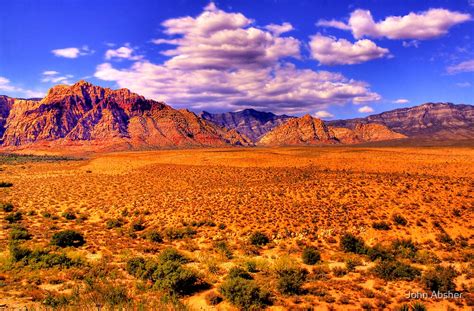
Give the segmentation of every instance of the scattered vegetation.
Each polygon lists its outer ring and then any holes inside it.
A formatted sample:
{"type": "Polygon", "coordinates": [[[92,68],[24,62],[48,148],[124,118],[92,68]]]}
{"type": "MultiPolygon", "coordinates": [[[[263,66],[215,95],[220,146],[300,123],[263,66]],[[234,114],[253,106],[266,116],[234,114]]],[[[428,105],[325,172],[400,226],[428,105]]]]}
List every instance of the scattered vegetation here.
{"type": "Polygon", "coordinates": [[[321,256],[319,251],[316,248],[312,247],[307,247],[303,250],[302,255],[302,257],[303,263],[309,265],[313,265],[317,263],[321,260],[321,256]]]}
{"type": "Polygon", "coordinates": [[[56,246],[63,247],[69,247],[67,246],[77,247],[81,246],[85,244],[85,240],[82,234],[73,230],[66,230],[55,233],[52,237],[51,240],[51,244],[56,246]]]}
{"type": "Polygon", "coordinates": [[[249,240],[250,244],[257,246],[262,246],[268,244],[270,240],[269,239],[265,234],[259,231],[255,232],[249,237],[249,240]]]}

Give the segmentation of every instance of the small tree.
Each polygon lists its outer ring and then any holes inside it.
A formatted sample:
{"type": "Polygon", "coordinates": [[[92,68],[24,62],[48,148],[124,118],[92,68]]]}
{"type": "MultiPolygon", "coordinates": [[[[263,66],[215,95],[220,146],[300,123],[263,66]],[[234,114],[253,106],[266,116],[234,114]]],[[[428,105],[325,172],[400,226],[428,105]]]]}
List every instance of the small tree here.
{"type": "Polygon", "coordinates": [[[70,246],[77,247],[82,246],[85,242],[83,235],[73,230],[65,230],[56,233],[52,236],[51,243],[53,245],[55,245],[61,247],[65,247],[70,246]]]}

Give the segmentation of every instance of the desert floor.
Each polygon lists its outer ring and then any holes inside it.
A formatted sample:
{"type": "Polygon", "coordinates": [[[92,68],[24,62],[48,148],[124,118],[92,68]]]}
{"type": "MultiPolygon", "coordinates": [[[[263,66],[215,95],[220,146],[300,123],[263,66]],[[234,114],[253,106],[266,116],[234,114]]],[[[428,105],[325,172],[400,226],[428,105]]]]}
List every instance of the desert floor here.
{"type": "Polygon", "coordinates": [[[246,280],[266,293],[266,302],[247,309],[292,310],[390,310],[420,302],[430,310],[471,310],[474,305],[474,224],[473,219],[474,149],[470,147],[302,147],[298,148],[264,148],[200,149],[109,153],[70,159],[6,156],[0,159],[0,182],[13,183],[0,188],[0,202],[13,204],[13,211],[0,210],[0,304],[11,308],[25,306],[41,309],[47,306],[97,310],[96,306],[154,309],[233,310],[239,303],[222,296],[220,288],[232,267],[240,267],[247,272],[246,280]],[[173,247],[187,258],[184,268],[196,274],[199,280],[189,291],[179,293],[156,287],[150,279],[132,276],[126,264],[133,257],[155,258],[167,247],[173,247]],[[367,251],[351,252],[341,248],[340,237],[346,233],[362,238],[368,249],[377,245],[397,261],[421,272],[413,277],[383,276],[374,269],[383,263],[380,258],[372,259],[367,251]],[[428,292],[426,277],[428,271],[449,266],[457,273],[451,277],[456,291],[463,296],[459,299],[407,299],[407,292],[428,292]],[[77,264],[61,265],[43,259],[12,260],[12,242],[26,249],[65,255],[77,264]],[[50,244],[52,235],[68,228],[84,235],[85,245],[62,248],[50,244]],[[306,271],[296,288],[285,292],[281,285],[282,271],[306,271]],[[316,264],[303,264],[302,252],[310,246],[315,247],[322,257],[316,264]],[[248,239],[256,231],[269,237],[269,244],[253,245],[248,239]],[[8,215],[20,211],[22,218],[7,222],[8,215]],[[11,237],[14,230],[28,232],[28,237],[11,237]],[[398,249],[393,241],[404,241],[398,249]],[[395,221],[397,215],[407,221],[395,221]]]}

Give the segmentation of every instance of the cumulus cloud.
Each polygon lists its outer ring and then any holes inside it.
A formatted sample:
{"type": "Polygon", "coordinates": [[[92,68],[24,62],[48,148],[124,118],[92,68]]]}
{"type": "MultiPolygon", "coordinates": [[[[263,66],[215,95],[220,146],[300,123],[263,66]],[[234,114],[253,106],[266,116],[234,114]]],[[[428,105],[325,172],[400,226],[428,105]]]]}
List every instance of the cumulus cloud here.
{"type": "Polygon", "coordinates": [[[456,74],[466,72],[474,72],[474,59],[466,61],[465,61],[455,65],[449,66],[446,69],[446,71],[450,74],[456,74]]]}
{"type": "Polygon", "coordinates": [[[135,52],[133,48],[127,45],[115,49],[111,49],[107,50],[105,54],[105,60],[118,59],[139,60],[143,58],[143,56],[139,55],[135,55],[135,52]]]}
{"type": "Polygon", "coordinates": [[[72,47],[59,49],[55,49],[51,51],[55,56],[73,59],[78,57],[81,56],[89,55],[94,53],[94,51],[88,48],[90,47],[86,46],[80,47],[82,48],[72,47]]]}
{"type": "Polygon", "coordinates": [[[0,76],[0,92],[5,92],[5,95],[12,96],[19,96],[28,98],[41,97],[44,95],[44,92],[26,89],[13,85],[10,80],[4,77],[0,76]]]}
{"type": "Polygon", "coordinates": [[[358,112],[363,113],[370,113],[374,112],[374,109],[372,107],[365,105],[367,106],[364,106],[358,109],[358,112]]]}
{"type": "Polygon", "coordinates": [[[73,83],[69,80],[75,76],[69,74],[65,75],[61,75],[58,71],[49,70],[43,72],[41,81],[47,83],[61,84],[65,84],[69,85],[73,83]]]}
{"type": "Polygon", "coordinates": [[[400,104],[405,104],[410,102],[408,101],[410,100],[406,99],[401,98],[403,99],[398,99],[394,101],[393,102],[393,103],[400,104]]]}
{"type": "Polygon", "coordinates": [[[350,64],[359,64],[374,59],[383,57],[389,54],[389,50],[384,48],[379,47],[373,42],[367,39],[359,40],[354,43],[352,43],[344,39],[337,39],[318,34],[311,37],[310,46],[312,57],[317,60],[322,64],[327,65],[350,64]]]}
{"type": "Polygon", "coordinates": [[[316,24],[318,26],[324,27],[328,27],[337,28],[343,30],[351,30],[351,27],[345,23],[341,21],[334,20],[327,20],[321,19],[323,20],[319,20],[316,24]]]}
{"type": "Polygon", "coordinates": [[[314,113],[314,115],[315,117],[320,118],[333,118],[334,116],[333,114],[329,112],[324,110],[321,110],[314,113]]]}
{"type": "Polygon", "coordinates": [[[333,27],[345,30],[351,30],[355,38],[370,37],[378,38],[385,37],[391,39],[410,39],[425,40],[445,35],[452,26],[471,20],[471,15],[469,14],[443,9],[430,9],[426,11],[418,13],[412,12],[403,16],[389,16],[380,22],[375,22],[370,11],[366,10],[358,9],[351,13],[348,23],[333,21],[321,21],[317,24],[321,26],[333,27]]]}
{"type": "Polygon", "coordinates": [[[275,35],[278,36],[281,34],[291,31],[294,29],[292,25],[290,23],[286,22],[280,25],[276,24],[270,24],[266,26],[265,27],[265,28],[275,35]]]}
{"type": "Polygon", "coordinates": [[[171,37],[154,39],[155,44],[172,44],[172,48],[162,52],[168,59],[162,63],[157,64],[145,59],[138,60],[128,68],[116,68],[109,62],[101,64],[96,68],[95,77],[107,81],[114,81],[121,87],[126,87],[145,96],[166,102],[172,105],[198,109],[240,109],[247,108],[266,109],[277,112],[293,113],[314,111],[333,104],[360,103],[381,99],[379,95],[371,91],[367,83],[346,78],[342,74],[330,72],[296,68],[289,60],[300,57],[300,41],[292,37],[282,35],[289,26],[282,24],[280,29],[257,28],[254,21],[239,13],[223,12],[211,2],[198,17],[187,16],[163,21],[164,33],[171,37]]]}

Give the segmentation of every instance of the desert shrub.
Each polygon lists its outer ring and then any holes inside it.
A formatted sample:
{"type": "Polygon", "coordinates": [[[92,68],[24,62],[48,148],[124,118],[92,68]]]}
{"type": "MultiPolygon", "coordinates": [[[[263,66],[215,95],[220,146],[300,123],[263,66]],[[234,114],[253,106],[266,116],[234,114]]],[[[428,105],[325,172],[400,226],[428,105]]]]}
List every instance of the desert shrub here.
{"type": "Polygon", "coordinates": [[[13,183],[7,182],[0,182],[0,188],[5,188],[14,186],[13,185],[13,183]]]}
{"type": "Polygon", "coordinates": [[[31,254],[31,250],[27,248],[23,247],[17,243],[13,242],[15,243],[10,243],[9,249],[10,255],[11,260],[14,262],[18,262],[26,258],[31,254]]]}
{"type": "Polygon", "coordinates": [[[367,250],[365,243],[362,238],[358,237],[355,236],[349,233],[346,233],[341,237],[340,242],[341,249],[346,252],[350,252],[358,254],[364,254],[368,251],[367,250]]]}
{"type": "Polygon", "coordinates": [[[81,260],[76,260],[69,257],[66,254],[62,253],[59,254],[50,252],[48,249],[35,250],[31,250],[16,243],[11,243],[9,248],[10,252],[10,258],[12,262],[16,263],[20,262],[25,265],[33,266],[35,268],[50,268],[54,267],[69,268],[76,266],[81,266],[82,264],[81,260]]]}
{"type": "Polygon", "coordinates": [[[225,282],[221,285],[219,289],[221,293],[229,302],[243,310],[254,310],[263,309],[265,305],[269,303],[269,294],[261,289],[253,280],[248,280],[240,278],[227,278],[225,282]]]}
{"type": "Polygon", "coordinates": [[[441,243],[453,246],[455,243],[455,242],[446,232],[442,232],[436,236],[437,241],[439,241],[441,243]]]}
{"type": "Polygon", "coordinates": [[[421,302],[414,302],[411,306],[411,310],[414,311],[427,311],[427,309],[425,305],[421,302]]]}
{"type": "Polygon", "coordinates": [[[22,220],[22,213],[18,211],[17,212],[13,212],[8,214],[5,218],[6,221],[11,224],[13,223],[20,222],[18,221],[22,220]]]}
{"type": "Polygon", "coordinates": [[[74,212],[72,211],[66,211],[62,213],[62,217],[63,217],[67,220],[75,220],[77,218],[74,212]]]}
{"type": "Polygon", "coordinates": [[[394,214],[392,217],[392,219],[395,224],[403,226],[407,225],[408,221],[402,215],[398,214],[394,214]]]}
{"type": "Polygon", "coordinates": [[[297,267],[289,267],[284,269],[280,269],[276,271],[277,275],[277,289],[283,294],[300,294],[302,285],[305,283],[307,277],[308,271],[305,269],[297,267]]]}
{"type": "Polygon", "coordinates": [[[117,306],[122,306],[130,302],[131,299],[129,298],[126,287],[121,286],[107,285],[99,289],[99,293],[101,298],[104,300],[105,304],[109,306],[112,310],[116,310],[113,308],[117,306]]]}
{"type": "Polygon", "coordinates": [[[404,304],[395,308],[395,311],[410,311],[410,306],[408,304],[404,304]]]}
{"type": "Polygon", "coordinates": [[[392,242],[391,248],[396,256],[400,256],[406,258],[413,258],[415,257],[418,250],[418,247],[409,239],[397,239],[392,242]]]}
{"type": "Polygon", "coordinates": [[[215,292],[216,291],[212,291],[208,293],[207,293],[205,297],[205,300],[208,305],[213,305],[211,306],[218,305],[223,300],[222,296],[215,292]]]}
{"type": "Polygon", "coordinates": [[[145,265],[145,259],[141,257],[135,257],[130,259],[129,259],[126,264],[126,271],[130,274],[134,276],[138,277],[144,269],[145,265]]]}
{"type": "Polygon", "coordinates": [[[362,265],[362,263],[360,259],[356,258],[350,258],[345,261],[347,271],[354,271],[356,267],[362,265]]]}
{"type": "Polygon", "coordinates": [[[156,231],[150,231],[146,234],[146,238],[151,241],[154,242],[159,243],[163,242],[163,239],[160,233],[156,231]]]}
{"type": "Polygon", "coordinates": [[[141,231],[145,229],[145,224],[144,226],[143,220],[140,219],[133,222],[132,222],[131,226],[131,230],[135,232],[136,231],[141,231]]]}
{"type": "Polygon", "coordinates": [[[65,295],[53,295],[49,294],[46,297],[42,302],[42,304],[48,307],[55,309],[66,306],[70,303],[70,298],[65,295]]]}
{"type": "Polygon", "coordinates": [[[5,212],[12,212],[14,208],[13,204],[5,202],[1,203],[0,204],[0,209],[1,209],[5,212]]]}
{"type": "Polygon", "coordinates": [[[17,226],[12,228],[9,234],[11,240],[27,240],[31,239],[31,236],[25,228],[20,226],[17,226]]]}
{"type": "Polygon", "coordinates": [[[233,267],[229,270],[228,277],[229,278],[241,278],[250,280],[253,279],[251,275],[246,271],[243,269],[239,267],[233,267]]]}
{"type": "Polygon", "coordinates": [[[255,261],[251,260],[245,262],[245,266],[248,272],[253,273],[254,273],[258,272],[257,265],[257,263],[255,261]]]}
{"type": "Polygon", "coordinates": [[[220,230],[224,230],[226,227],[226,225],[222,223],[221,224],[220,223],[218,227],[220,230]]]}
{"type": "Polygon", "coordinates": [[[232,259],[233,255],[232,252],[225,241],[217,241],[214,245],[215,247],[218,251],[220,253],[228,259],[232,259]]]}
{"type": "Polygon", "coordinates": [[[455,269],[451,266],[447,267],[443,267],[439,265],[430,269],[425,272],[422,278],[422,282],[425,286],[425,287],[431,291],[442,292],[454,291],[456,287],[454,281],[455,277],[458,275],[455,269]]]}
{"type": "Polygon", "coordinates": [[[328,279],[328,275],[330,271],[328,267],[324,266],[317,266],[312,269],[311,279],[318,280],[324,280],[328,279]]]}
{"type": "Polygon", "coordinates": [[[390,224],[386,223],[388,222],[381,221],[379,222],[374,222],[372,225],[373,228],[377,230],[389,230],[391,229],[390,224]]]}
{"type": "Polygon", "coordinates": [[[307,247],[303,250],[302,255],[302,259],[303,263],[309,265],[313,265],[317,263],[321,260],[321,256],[319,251],[314,247],[307,247]]]}
{"type": "Polygon", "coordinates": [[[170,227],[165,230],[165,235],[169,240],[173,240],[182,239],[187,237],[191,237],[197,234],[197,231],[190,227],[176,228],[170,227]]]}
{"type": "Polygon", "coordinates": [[[374,261],[378,259],[382,260],[386,260],[393,259],[393,256],[389,250],[383,246],[379,244],[377,244],[373,247],[367,248],[367,255],[371,261],[374,261]]]}
{"type": "Polygon", "coordinates": [[[334,275],[334,276],[338,277],[342,277],[348,273],[348,270],[346,268],[337,266],[335,268],[334,266],[331,270],[334,275]]]}
{"type": "Polygon", "coordinates": [[[187,263],[189,260],[175,249],[173,248],[167,248],[160,252],[158,258],[160,262],[170,261],[177,262],[183,264],[183,263],[187,263]]]}
{"type": "Polygon", "coordinates": [[[249,238],[250,245],[251,244],[257,246],[262,246],[268,244],[270,240],[269,239],[265,234],[259,231],[255,231],[249,238]]]}
{"type": "Polygon", "coordinates": [[[379,261],[373,269],[374,274],[379,277],[386,280],[413,280],[421,274],[419,269],[415,268],[410,265],[401,262],[396,260],[386,260],[384,261],[379,261]]]}
{"type": "Polygon", "coordinates": [[[174,261],[166,261],[157,265],[152,277],[155,282],[155,287],[167,291],[178,294],[184,294],[191,293],[195,288],[196,284],[198,280],[197,275],[192,271],[184,267],[181,263],[174,261]]]}
{"type": "Polygon", "coordinates": [[[123,227],[124,223],[123,219],[119,218],[114,218],[116,219],[108,219],[106,223],[107,230],[108,229],[123,227]]]}
{"type": "Polygon", "coordinates": [[[56,233],[52,236],[51,240],[51,244],[57,246],[62,247],[66,247],[70,246],[77,247],[81,246],[86,243],[82,234],[73,230],[65,230],[56,233]]]}

